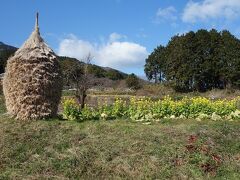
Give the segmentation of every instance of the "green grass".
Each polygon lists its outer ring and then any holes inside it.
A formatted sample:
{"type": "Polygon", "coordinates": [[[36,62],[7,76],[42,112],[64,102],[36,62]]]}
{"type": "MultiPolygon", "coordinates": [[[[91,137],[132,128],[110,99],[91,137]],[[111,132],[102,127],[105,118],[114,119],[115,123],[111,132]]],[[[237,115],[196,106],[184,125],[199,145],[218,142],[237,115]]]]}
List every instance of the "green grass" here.
{"type": "Polygon", "coordinates": [[[81,123],[66,121],[62,121],[55,119],[44,121],[21,122],[10,118],[4,114],[4,105],[0,105],[0,179],[240,179],[240,121],[230,122],[210,122],[206,121],[198,122],[194,120],[167,120],[149,125],[144,125],[140,123],[134,123],[127,120],[105,121],[88,121],[81,123]]]}

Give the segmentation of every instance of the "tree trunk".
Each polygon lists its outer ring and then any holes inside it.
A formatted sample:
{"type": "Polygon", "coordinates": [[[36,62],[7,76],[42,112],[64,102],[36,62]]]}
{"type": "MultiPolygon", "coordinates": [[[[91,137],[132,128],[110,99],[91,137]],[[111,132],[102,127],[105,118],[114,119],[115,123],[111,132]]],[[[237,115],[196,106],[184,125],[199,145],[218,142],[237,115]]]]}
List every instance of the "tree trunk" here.
{"type": "Polygon", "coordinates": [[[162,83],[162,72],[160,72],[159,82],[162,83]]]}
{"type": "Polygon", "coordinates": [[[155,71],[154,73],[155,83],[156,85],[158,81],[157,78],[157,72],[155,71]]]}
{"type": "Polygon", "coordinates": [[[85,100],[87,96],[85,91],[83,91],[82,94],[80,105],[82,110],[85,106],[85,100]]]}

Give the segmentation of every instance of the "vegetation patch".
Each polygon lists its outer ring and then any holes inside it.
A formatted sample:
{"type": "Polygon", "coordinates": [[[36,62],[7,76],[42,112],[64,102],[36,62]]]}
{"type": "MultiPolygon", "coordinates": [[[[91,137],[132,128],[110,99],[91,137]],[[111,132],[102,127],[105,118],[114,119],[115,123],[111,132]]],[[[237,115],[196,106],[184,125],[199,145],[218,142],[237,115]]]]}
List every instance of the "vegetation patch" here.
{"type": "Polygon", "coordinates": [[[168,120],[157,123],[155,122],[150,125],[144,125],[124,120],[106,121],[102,120],[98,121],[87,121],[80,123],[73,121],[61,121],[54,119],[48,121],[20,122],[1,115],[0,122],[0,152],[1,156],[0,161],[0,179],[43,179],[47,178],[60,179],[104,179],[121,178],[134,179],[138,178],[147,179],[201,179],[205,178],[218,179],[240,179],[239,167],[240,127],[239,121],[229,122],[218,121],[214,122],[210,121],[199,122],[194,120],[184,120],[180,121],[172,120],[168,120]]]}
{"type": "Polygon", "coordinates": [[[74,99],[69,98],[63,99],[63,116],[65,119],[82,121],[85,120],[95,120],[104,119],[106,120],[123,118],[143,122],[161,121],[163,119],[180,119],[193,118],[198,121],[209,119],[214,121],[223,120],[232,121],[240,118],[239,101],[239,97],[231,100],[221,99],[223,100],[211,100],[207,98],[202,97],[184,98],[180,100],[174,100],[167,95],[163,100],[152,100],[149,98],[136,98],[132,97],[129,101],[118,98],[115,101],[111,106],[107,103],[101,104],[97,107],[93,108],[86,106],[85,108],[81,109],[74,99]]]}

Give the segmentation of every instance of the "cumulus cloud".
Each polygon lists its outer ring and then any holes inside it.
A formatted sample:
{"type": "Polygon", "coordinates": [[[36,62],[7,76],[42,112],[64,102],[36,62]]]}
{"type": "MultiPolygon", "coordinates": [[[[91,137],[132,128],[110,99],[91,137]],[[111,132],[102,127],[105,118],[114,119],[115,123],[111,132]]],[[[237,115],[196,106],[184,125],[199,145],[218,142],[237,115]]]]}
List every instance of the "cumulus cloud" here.
{"type": "Polygon", "coordinates": [[[116,33],[112,33],[109,37],[107,43],[100,44],[98,43],[93,43],[79,39],[75,35],[71,35],[60,42],[58,53],[59,55],[64,56],[74,57],[80,60],[83,59],[90,53],[94,56],[94,63],[98,64],[98,65],[111,67],[113,68],[140,67],[143,65],[148,54],[146,47],[140,45],[136,43],[126,41],[127,37],[116,33]]]}
{"type": "Polygon", "coordinates": [[[95,47],[90,42],[79,39],[75,36],[76,35],[71,34],[69,36],[61,41],[59,46],[58,53],[61,56],[67,56],[76,58],[80,60],[82,60],[85,56],[86,58],[89,53],[93,54],[93,57],[95,54],[95,47]]]}
{"type": "Polygon", "coordinates": [[[146,48],[138,44],[129,42],[114,42],[105,45],[99,49],[98,53],[98,57],[96,60],[99,65],[112,67],[119,68],[119,67],[142,66],[148,54],[146,48]]]}
{"type": "Polygon", "coordinates": [[[240,16],[240,0],[204,0],[201,2],[195,2],[191,0],[187,4],[185,8],[183,13],[182,20],[189,23],[194,23],[198,21],[206,21],[210,19],[224,18],[224,19],[228,20],[232,20],[240,16]]]}

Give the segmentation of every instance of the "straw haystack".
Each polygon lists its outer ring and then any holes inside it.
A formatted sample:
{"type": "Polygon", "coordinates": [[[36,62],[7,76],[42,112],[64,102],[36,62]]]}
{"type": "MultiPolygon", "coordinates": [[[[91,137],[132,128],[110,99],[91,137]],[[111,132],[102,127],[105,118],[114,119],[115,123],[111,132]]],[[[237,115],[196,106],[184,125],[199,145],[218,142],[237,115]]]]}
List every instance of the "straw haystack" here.
{"type": "Polygon", "coordinates": [[[3,80],[3,90],[6,102],[6,106],[9,114],[13,115],[18,119],[41,119],[51,117],[57,115],[58,105],[61,97],[62,81],[60,66],[57,57],[53,51],[44,42],[40,35],[38,24],[38,14],[37,16],[35,29],[29,38],[17,52],[8,60],[5,74],[3,80]]]}

